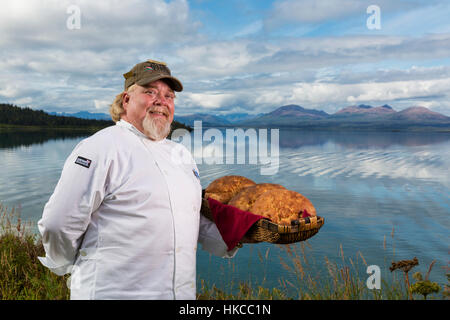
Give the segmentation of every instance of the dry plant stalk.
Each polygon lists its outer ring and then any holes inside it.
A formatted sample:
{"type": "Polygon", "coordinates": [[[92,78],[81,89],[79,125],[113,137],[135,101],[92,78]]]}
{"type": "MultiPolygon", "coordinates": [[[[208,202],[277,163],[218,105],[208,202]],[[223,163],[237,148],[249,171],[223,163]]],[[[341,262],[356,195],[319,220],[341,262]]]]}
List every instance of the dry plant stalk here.
{"type": "Polygon", "coordinates": [[[412,294],[410,289],[410,285],[408,273],[411,269],[419,264],[418,260],[415,256],[412,260],[401,260],[396,262],[392,262],[391,264],[390,271],[392,272],[397,269],[401,270],[405,273],[405,277],[408,290],[411,301],[413,299],[412,294]]]}

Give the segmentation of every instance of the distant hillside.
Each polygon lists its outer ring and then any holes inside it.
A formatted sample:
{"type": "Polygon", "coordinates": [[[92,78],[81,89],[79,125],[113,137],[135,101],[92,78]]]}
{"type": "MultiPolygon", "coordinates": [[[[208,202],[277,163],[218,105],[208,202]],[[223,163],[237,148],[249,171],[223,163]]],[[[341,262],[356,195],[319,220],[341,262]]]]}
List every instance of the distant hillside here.
{"type": "Polygon", "coordinates": [[[396,111],[392,109],[392,107],[388,105],[378,106],[380,107],[374,107],[367,105],[362,104],[362,105],[346,107],[337,112],[332,115],[332,117],[367,116],[376,117],[394,113],[396,113],[396,111]]]}
{"type": "Polygon", "coordinates": [[[206,123],[211,126],[270,127],[289,127],[296,128],[344,130],[439,130],[450,131],[450,118],[437,112],[433,112],[423,107],[412,107],[399,112],[395,111],[391,106],[385,105],[374,107],[362,104],[346,107],[333,114],[329,114],[321,110],[309,109],[296,105],[288,105],[282,106],[268,113],[256,115],[246,115],[244,120],[230,121],[233,117],[211,115],[203,114],[194,114],[184,118],[184,121],[202,120],[204,125],[206,123]]]}
{"type": "Polygon", "coordinates": [[[212,114],[209,114],[200,113],[196,114],[181,116],[175,116],[174,118],[175,120],[184,124],[188,126],[194,126],[194,121],[202,121],[202,126],[215,126],[230,125],[231,123],[223,117],[212,114]]]}
{"type": "MultiPolygon", "coordinates": [[[[362,104],[345,107],[333,114],[329,114],[320,110],[308,109],[298,105],[287,105],[279,107],[272,111],[264,114],[232,113],[226,115],[210,113],[201,113],[182,116],[176,116],[172,128],[185,128],[191,132],[195,120],[202,120],[202,127],[233,127],[237,126],[246,127],[276,127],[281,128],[285,127],[315,129],[338,130],[439,130],[450,131],[450,118],[444,115],[419,106],[411,107],[398,112],[388,105],[374,107],[369,105],[362,104]]],[[[58,114],[58,118],[62,115],[69,115],[73,117],[88,119],[93,118],[98,119],[109,118],[109,115],[102,113],[90,113],[85,111],[72,114],[58,114]]]]}
{"type": "MultiPolygon", "coordinates": [[[[115,124],[112,120],[106,120],[96,119],[99,117],[103,118],[110,115],[102,114],[90,113],[86,111],[79,112],[74,114],[57,114],[53,112],[50,114],[42,110],[33,110],[29,108],[23,108],[9,104],[0,104],[0,124],[14,125],[19,126],[39,126],[49,128],[91,128],[93,127],[99,129],[115,124]]],[[[176,121],[172,122],[172,130],[183,128],[192,131],[192,128],[176,121]]]]}
{"type": "Polygon", "coordinates": [[[224,126],[229,126],[253,119],[264,114],[260,114],[254,115],[246,113],[232,113],[224,115],[209,114],[201,113],[195,113],[197,114],[192,114],[180,116],[175,115],[175,120],[190,126],[194,126],[194,121],[202,121],[202,127],[211,127],[215,126],[219,127],[224,126]]]}
{"type": "Polygon", "coordinates": [[[231,114],[221,115],[222,118],[224,118],[231,123],[240,123],[240,122],[255,118],[264,114],[257,114],[257,115],[245,113],[229,113],[231,114]]]}
{"type": "Polygon", "coordinates": [[[411,107],[401,111],[391,114],[386,119],[399,121],[420,122],[426,121],[441,122],[445,123],[449,121],[450,117],[444,115],[430,110],[424,107],[411,107]]]}
{"type": "Polygon", "coordinates": [[[320,111],[313,109],[306,109],[300,106],[296,105],[287,105],[278,108],[264,116],[275,117],[300,117],[306,119],[322,119],[330,115],[324,111],[320,111]]]}
{"type": "Polygon", "coordinates": [[[82,119],[74,117],[66,117],[51,115],[41,110],[34,110],[27,107],[23,108],[10,104],[0,104],[0,124],[16,125],[21,126],[39,126],[52,128],[53,127],[106,127],[114,124],[114,122],[110,120],[94,120],[82,119]]]}
{"type": "Polygon", "coordinates": [[[111,120],[111,116],[109,114],[101,113],[91,113],[87,111],[79,111],[81,112],[71,113],[67,113],[63,112],[61,113],[53,112],[49,112],[50,115],[64,116],[69,117],[73,117],[85,119],[107,120],[111,120]]]}
{"type": "Polygon", "coordinates": [[[278,108],[271,112],[266,114],[261,115],[253,119],[250,119],[242,122],[240,125],[247,126],[251,126],[284,127],[293,127],[307,123],[321,120],[326,118],[330,115],[323,111],[316,110],[312,109],[307,109],[297,105],[287,105],[278,108]]]}

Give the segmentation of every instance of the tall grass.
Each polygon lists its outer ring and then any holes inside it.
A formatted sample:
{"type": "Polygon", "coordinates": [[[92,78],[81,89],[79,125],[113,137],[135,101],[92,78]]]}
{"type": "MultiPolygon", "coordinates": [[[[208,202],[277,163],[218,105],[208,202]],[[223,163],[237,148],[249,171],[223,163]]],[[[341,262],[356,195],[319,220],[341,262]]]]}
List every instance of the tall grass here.
{"type": "MultiPolygon", "coordinates": [[[[390,272],[386,256],[384,260],[384,266],[379,266],[382,271],[380,289],[370,289],[367,284],[368,277],[367,270],[368,264],[362,252],[358,251],[354,256],[345,256],[343,246],[339,245],[339,261],[332,261],[326,256],[320,261],[315,261],[314,256],[311,252],[313,248],[306,242],[289,245],[278,245],[280,254],[279,261],[281,266],[289,276],[280,278],[278,287],[269,289],[265,288],[266,276],[264,275],[260,281],[231,282],[226,288],[219,288],[214,284],[209,284],[202,280],[198,296],[199,299],[284,299],[307,300],[406,300],[411,299],[420,300],[426,297],[412,293],[407,275],[399,271],[390,272]]],[[[266,268],[269,249],[264,253],[258,252],[257,268],[266,268]]],[[[430,295],[431,299],[449,299],[449,286],[445,285],[440,295],[435,294],[430,295]]],[[[392,257],[395,257],[395,245],[392,246],[393,253],[392,257]]],[[[384,239],[383,249],[386,250],[386,239],[384,239]]],[[[255,266],[249,266],[248,270],[255,269],[255,266]]],[[[394,240],[394,229],[390,235],[394,240]]],[[[447,277],[450,283],[450,274],[447,273],[447,277]]],[[[234,272],[234,265],[229,271],[234,272]]]]}
{"type": "Polygon", "coordinates": [[[60,277],[54,274],[48,269],[41,265],[36,257],[45,255],[42,243],[38,237],[27,231],[31,224],[23,223],[20,218],[20,214],[13,209],[9,211],[0,204],[0,300],[40,300],[49,299],[60,300],[69,298],[69,291],[66,285],[66,281],[65,277],[60,277]]]}
{"type": "MultiPolygon", "coordinates": [[[[353,258],[345,256],[342,244],[339,251],[340,261],[334,263],[325,257],[319,263],[327,267],[325,272],[319,272],[319,267],[310,252],[311,248],[307,242],[302,242],[298,244],[278,246],[278,252],[285,253],[279,257],[281,266],[289,273],[289,277],[279,279],[279,287],[266,288],[266,276],[269,260],[269,248],[263,253],[258,250],[258,267],[265,271],[262,279],[255,282],[249,275],[249,280],[235,282],[233,275],[229,276],[229,286],[221,288],[202,280],[197,290],[197,299],[238,300],[247,300],[256,299],[263,300],[290,299],[313,300],[349,300],[353,299],[398,300],[411,299],[411,293],[406,284],[405,278],[400,277],[394,272],[383,275],[380,289],[368,289],[366,282],[368,275],[365,271],[367,267],[367,263],[362,253],[358,252],[353,258]],[[392,279],[388,282],[383,279],[392,279]]],[[[57,300],[68,299],[70,294],[66,283],[67,277],[59,277],[40,264],[37,257],[46,255],[40,237],[32,232],[27,231],[32,228],[30,223],[24,223],[20,218],[20,213],[13,209],[9,210],[0,204],[0,300],[31,300],[42,299],[57,300]]],[[[441,292],[441,296],[434,294],[429,296],[428,299],[440,299],[449,297],[449,289],[447,285],[441,292]]],[[[234,273],[234,263],[231,264],[230,274],[234,273]]]]}

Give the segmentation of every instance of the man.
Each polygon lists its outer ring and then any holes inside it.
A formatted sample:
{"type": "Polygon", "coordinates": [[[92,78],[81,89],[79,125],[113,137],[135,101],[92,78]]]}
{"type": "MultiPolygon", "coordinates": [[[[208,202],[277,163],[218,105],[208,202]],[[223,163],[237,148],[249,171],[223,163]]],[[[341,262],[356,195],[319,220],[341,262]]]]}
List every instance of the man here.
{"type": "Polygon", "coordinates": [[[111,107],[110,112],[116,125],[104,129],[79,143],[68,158],[54,192],[45,206],[42,218],[38,223],[46,254],[45,258],[39,257],[41,263],[59,275],[71,273],[71,299],[196,299],[196,256],[197,242],[201,243],[204,249],[215,255],[223,257],[233,257],[237,249],[228,250],[215,224],[200,215],[202,188],[199,179],[198,170],[190,153],[181,145],[166,139],[173,121],[175,93],[183,90],[181,82],[172,75],[165,63],[149,60],[138,64],[125,74],[125,91],[119,94],[111,107]],[[187,158],[192,161],[178,161],[187,158]]]}

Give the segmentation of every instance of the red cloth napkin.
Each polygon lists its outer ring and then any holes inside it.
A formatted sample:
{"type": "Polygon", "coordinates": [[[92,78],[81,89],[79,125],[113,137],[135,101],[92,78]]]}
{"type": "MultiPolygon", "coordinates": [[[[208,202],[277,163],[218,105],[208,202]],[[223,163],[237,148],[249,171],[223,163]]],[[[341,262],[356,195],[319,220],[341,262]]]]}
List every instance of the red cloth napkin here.
{"type": "Polygon", "coordinates": [[[301,218],[309,217],[313,215],[309,214],[307,210],[305,208],[302,213],[301,218]]]}
{"type": "Polygon", "coordinates": [[[232,250],[243,237],[251,226],[260,219],[267,217],[265,217],[248,212],[229,205],[224,204],[212,198],[208,198],[208,203],[216,225],[225,243],[227,244],[228,250],[232,250]]]}

